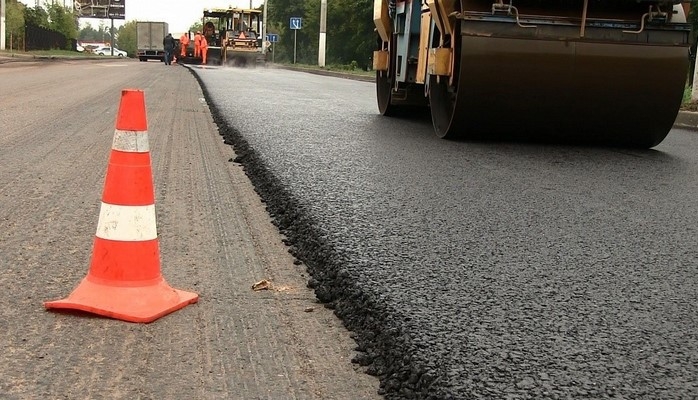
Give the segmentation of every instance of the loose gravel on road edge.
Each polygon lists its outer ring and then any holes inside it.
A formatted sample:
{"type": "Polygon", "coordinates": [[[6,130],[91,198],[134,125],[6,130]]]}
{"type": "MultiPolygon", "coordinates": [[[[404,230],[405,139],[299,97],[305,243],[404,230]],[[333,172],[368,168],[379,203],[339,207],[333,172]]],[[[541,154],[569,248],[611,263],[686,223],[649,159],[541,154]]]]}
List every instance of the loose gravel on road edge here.
{"type": "Polygon", "coordinates": [[[335,313],[353,333],[353,337],[358,344],[356,349],[358,353],[351,361],[367,368],[367,373],[378,377],[381,381],[379,393],[387,398],[449,398],[447,393],[434,393],[434,388],[430,388],[437,378],[438,365],[422,365],[411,358],[414,350],[408,336],[400,331],[400,324],[391,320],[392,314],[380,300],[364,292],[343,268],[342,256],[333,250],[332,246],[325,242],[315,223],[286,190],[240,133],[228,124],[208,92],[205,84],[195,72],[189,69],[199,82],[213,117],[226,144],[232,145],[237,156],[235,161],[241,164],[256,190],[265,203],[274,223],[287,238],[286,244],[290,246],[289,252],[307,265],[308,271],[312,277],[308,282],[308,287],[313,288],[317,297],[328,308],[333,309],[335,313]]]}

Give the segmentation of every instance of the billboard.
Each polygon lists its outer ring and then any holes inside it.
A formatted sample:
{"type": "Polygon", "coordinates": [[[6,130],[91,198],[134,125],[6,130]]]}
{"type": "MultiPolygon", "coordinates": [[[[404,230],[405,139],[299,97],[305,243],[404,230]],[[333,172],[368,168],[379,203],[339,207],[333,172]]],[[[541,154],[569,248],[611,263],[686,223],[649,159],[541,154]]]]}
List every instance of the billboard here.
{"type": "Polygon", "coordinates": [[[125,19],[125,0],[74,0],[74,9],[79,18],[89,18],[112,19],[125,19]]]}

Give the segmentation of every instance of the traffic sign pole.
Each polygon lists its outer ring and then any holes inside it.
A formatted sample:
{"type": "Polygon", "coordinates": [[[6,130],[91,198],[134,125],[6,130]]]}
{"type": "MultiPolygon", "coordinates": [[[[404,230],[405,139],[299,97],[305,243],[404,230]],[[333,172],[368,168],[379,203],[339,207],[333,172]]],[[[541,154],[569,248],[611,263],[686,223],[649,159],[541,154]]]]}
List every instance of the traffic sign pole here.
{"type": "MultiPolygon", "coordinates": [[[[270,48],[276,43],[277,43],[279,39],[278,34],[267,34],[266,37],[266,41],[271,45],[269,46],[270,48]]],[[[275,61],[275,55],[273,50],[272,52],[272,63],[276,62],[275,61]]]]}
{"type": "Polygon", "coordinates": [[[301,29],[302,25],[302,18],[298,17],[291,17],[290,20],[290,29],[294,30],[294,60],[293,62],[295,65],[296,61],[297,39],[297,31],[301,29]]]}

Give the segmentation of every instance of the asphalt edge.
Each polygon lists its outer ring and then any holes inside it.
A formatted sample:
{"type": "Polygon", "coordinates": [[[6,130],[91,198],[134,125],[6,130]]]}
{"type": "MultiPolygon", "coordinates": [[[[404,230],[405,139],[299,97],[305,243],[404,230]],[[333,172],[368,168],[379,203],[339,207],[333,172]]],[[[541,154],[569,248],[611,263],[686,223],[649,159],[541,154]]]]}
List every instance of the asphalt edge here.
{"type": "MultiPolygon", "coordinates": [[[[205,84],[191,66],[183,65],[197,79],[225,144],[231,145],[237,157],[232,161],[240,163],[266,207],[274,224],[286,238],[285,242],[291,254],[303,263],[311,277],[307,286],[313,289],[318,300],[335,313],[352,333],[352,337],[357,343],[357,356],[351,361],[365,367],[365,372],[380,379],[380,388],[378,393],[389,399],[420,398],[452,398],[449,389],[438,384],[439,378],[445,374],[439,365],[431,365],[414,357],[415,349],[407,334],[400,329],[402,325],[393,312],[380,302],[379,295],[362,290],[348,272],[342,268],[343,255],[334,248],[328,241],[309,215],[299,204],[250,145],[241,133],[228,124],[222,113],[212,101],[205,84]]],[[[675,128],[698,130],[698,112],[680,111],[675,128]]],[[[330,71],[291,69],[323,75],[338,76],[330,71]]],[[[347,74],[339,78],[356,79],[347,74]]],[[[375,284],[379,292],[380,281],[375,284]]]]}
{"type": "MultiPolygon", "coordinates": [[[[313,289],[317,298],[324,306],[333,310],[335,314],[352,333],[352,338],[357,342],[356,355],[350,362],[361,365],[367,374],[378,377],[381,383],[378,393],[388,399],[398,399],[434,396],[435,391],[441,392],[445,390],[434,385],[439,379],[434,366],[430,366],[413,358],[414,348],[407,335],[402,332],[394,313],[381,302],[377,295],[365,292],[342,266],[341,261],[347,257],[337,251],[325,237],[314,221],[249,144],[241,133],[228,124],[221,111],[212,101],[207,88],[193,68],[186,66],[199,83],[214,120],[225,143],[232,146],[237,158],[231,160],[240,164],[267,208],[274,224],[287,239],[285,243],[289,248],[288,252],[302,262],[310,275],[308,287],[313,289]]],[[[380,283],[376,283],[376,290],[380,292],[380,283]]],[[[439,398],[449,398],[444,392],[439,398]]]]}

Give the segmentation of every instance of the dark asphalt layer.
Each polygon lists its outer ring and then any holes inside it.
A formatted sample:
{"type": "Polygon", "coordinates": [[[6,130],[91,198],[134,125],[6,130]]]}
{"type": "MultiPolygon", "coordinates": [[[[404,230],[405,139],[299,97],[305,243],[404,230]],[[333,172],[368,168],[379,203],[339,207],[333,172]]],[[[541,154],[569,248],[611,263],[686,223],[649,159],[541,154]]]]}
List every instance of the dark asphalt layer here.
{"type": "Polygon", "coordinates": [[[675,129],[657,149],[646,151],[517,143],[455,142],[436,139],[427,116],[403,120],[378,116],[373,84],[280,70],[193,69],[203,86],[226,141],[231,143],[279,227],[287,235],[293,254],[306,263],[313,277],[309,283],[356,335],[362,355],[355,359],[381,378],[381,392],[388,398],[468,399],[472,398],[505,399],[581,398],[598,399],[693,399],[698,397],[698,250],[698,135],[675,129]]]}

